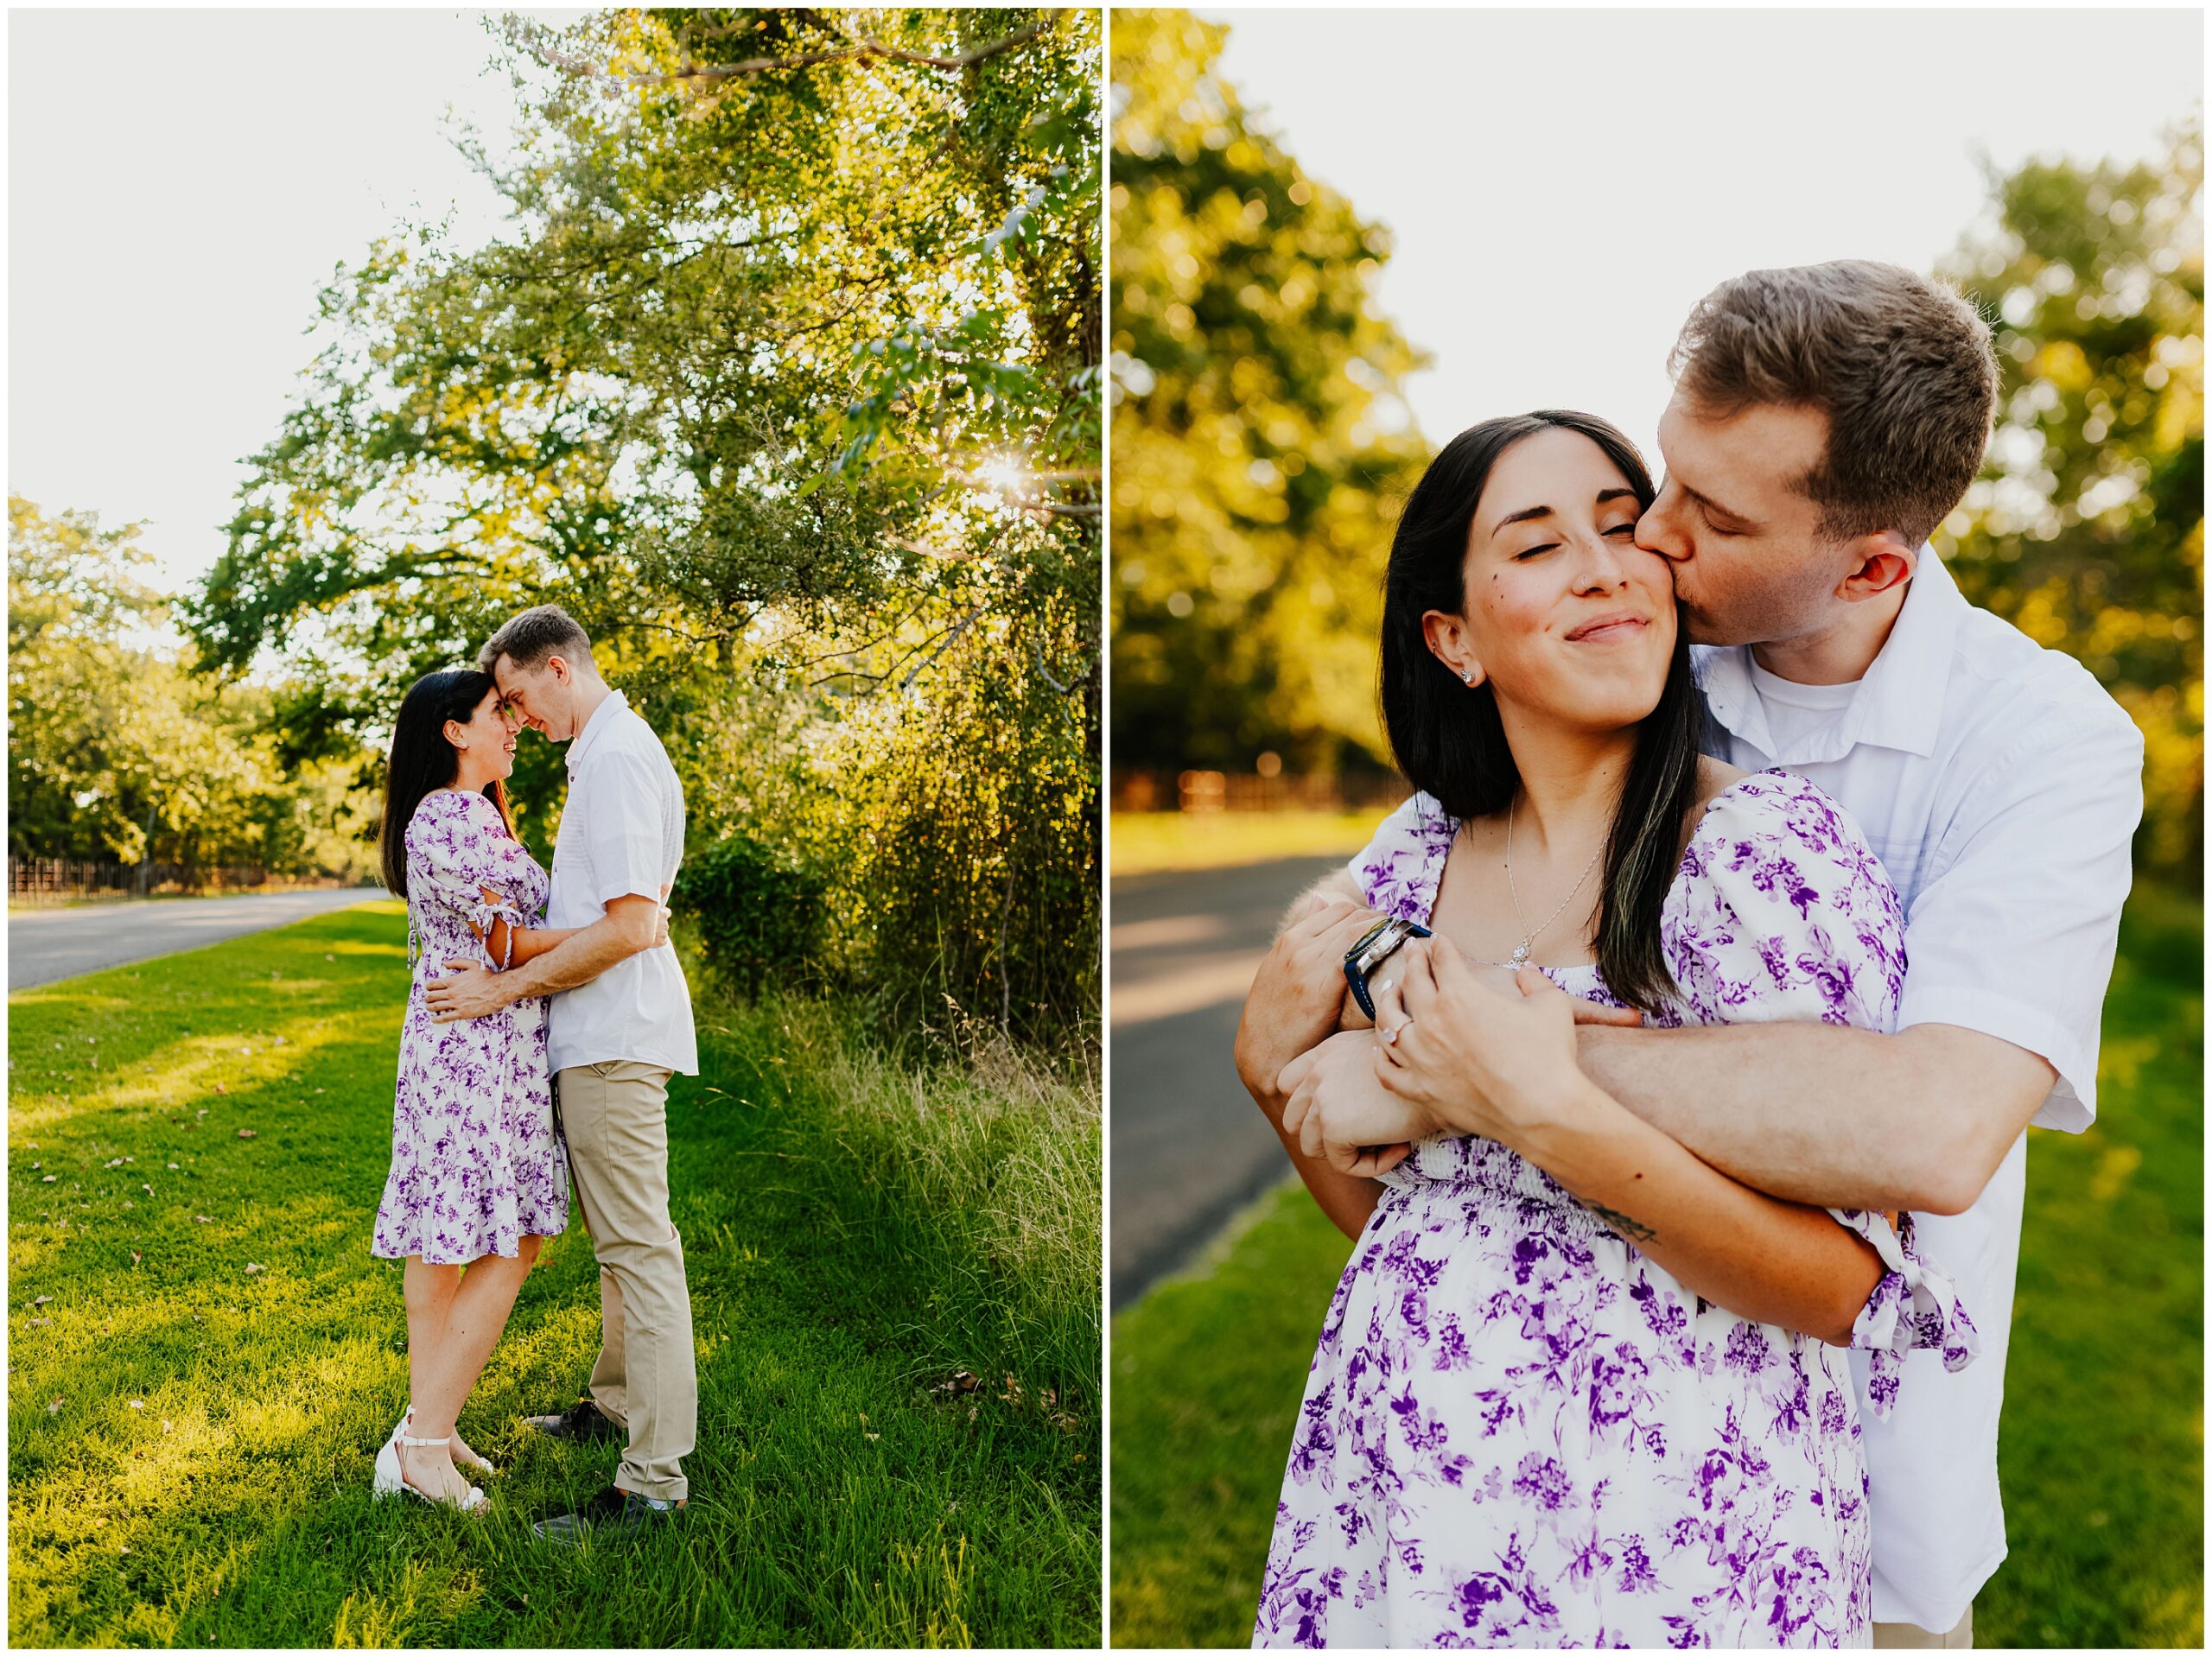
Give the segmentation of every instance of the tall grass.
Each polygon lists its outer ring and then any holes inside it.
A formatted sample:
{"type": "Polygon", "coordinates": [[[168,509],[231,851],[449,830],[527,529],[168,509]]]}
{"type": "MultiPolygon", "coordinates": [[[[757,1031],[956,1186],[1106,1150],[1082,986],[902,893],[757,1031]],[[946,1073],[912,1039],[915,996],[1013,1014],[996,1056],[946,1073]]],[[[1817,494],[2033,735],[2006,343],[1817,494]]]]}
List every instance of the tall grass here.
{"type": "Polygon", "coordinates": [[[407,1396],[398,1271],[367,1254],[368,1229],[386,1171],[405,947],[397,906],[379,903],[193,953],[48,986],[10,1000],[10,1635],[16,1645],[451,1646],[1090,1644],[1099,1637],[1099,1128],[1096,1087],[1008,1051],[903,1060],[884,1052],[863,1008],[827,1003],[701,1004],[702,1075],[671,1089],[673,1216],[685,1241],[701,1387],[690,1510],[665,1533],[566,1554],[533,1541],[528,1524],[607,1483],[620,1451],[551,1444],[518,1424],[578,1394],[599,1341],[595,1266],[581,1227],[550,1242],[461,1423],[474,1445],[502,1464],[484,1521],[369,1499],[370,1461],[407,1396]]]}

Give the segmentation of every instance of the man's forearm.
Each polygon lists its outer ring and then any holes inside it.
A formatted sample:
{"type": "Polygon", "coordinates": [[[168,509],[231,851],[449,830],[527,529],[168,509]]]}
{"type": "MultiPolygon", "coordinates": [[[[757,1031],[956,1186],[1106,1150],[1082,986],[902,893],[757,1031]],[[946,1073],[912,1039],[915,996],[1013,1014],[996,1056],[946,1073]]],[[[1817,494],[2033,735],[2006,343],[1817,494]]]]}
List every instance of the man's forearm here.
{"type": "Polygon", "coordinates": [[[611,914],[571,934],[551,950],[500,975],[502,984],[518,999],[554,994],[588,983],[651,944],[639,943],[635,929],[611,914]]]}
{"type": "Polygon", "coordinates": [[[1737,1180],[1773,1196],[1815,1206],[1951,1213],[1972,1204],[1993,1165],[1988,1150],[1997,1143],[1988,1117],[2014,1109],[2005,1098],[1976,1099],[1946,1072],[1927,1044],[1897,1036],[1812,1023],[1763,1023],[1668,1030],[1587,1025],[1578,1029],[1578,1062],[1593,1082],[1631,1111],[1737,1180]]]}

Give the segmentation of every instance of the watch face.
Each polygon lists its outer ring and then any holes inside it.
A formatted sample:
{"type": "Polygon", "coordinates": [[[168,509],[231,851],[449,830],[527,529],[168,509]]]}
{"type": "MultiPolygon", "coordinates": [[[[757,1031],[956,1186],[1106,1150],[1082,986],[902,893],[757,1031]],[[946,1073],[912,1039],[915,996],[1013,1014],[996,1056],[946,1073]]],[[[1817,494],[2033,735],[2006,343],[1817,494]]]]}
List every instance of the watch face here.
{"type": "Polygon", "coordinates": [[[1402,941],[1408,929],[1402,921],[1391,918],[1371,931],[1358,947],[1358,966],[1363,974],[1388,955],[1402,941]]]}
{"type": "Polygon", "coordinates": [[[1400,923],[1393,919],[1386,918],[1377,924],[1358,939],[1345,955],[1345,961],[1363,971],[1370,962],[1372,952],[1378,946],[1387,949],[1388,943],[1382,942],[1400,923]]]}

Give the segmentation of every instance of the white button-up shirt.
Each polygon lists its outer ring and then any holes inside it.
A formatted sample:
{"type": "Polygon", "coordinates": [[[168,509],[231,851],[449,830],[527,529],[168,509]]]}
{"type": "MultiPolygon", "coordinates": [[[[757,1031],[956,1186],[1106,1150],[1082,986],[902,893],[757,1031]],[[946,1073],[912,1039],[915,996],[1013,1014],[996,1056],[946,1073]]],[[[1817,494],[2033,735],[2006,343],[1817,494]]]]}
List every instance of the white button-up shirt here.
{"type": "MultiPolygon", "coordinates": [[[[659,901],[681,865],[686,815],[681,784],[657,736],[618,691],[611,691],[569,745],[566,758],[570,784],[556,838],[548,911],[549,927],[582,928],[602,919],[610,901],[632,894],[659,901]]],[[[696,1037],[688,987],[674,948],[665,943],[622,961],[590,982],[551,997],[548,1028],[549,1062],[551,1070],[626,1059],[696,1075],[696,1037]]]]}
{"type": "MultiPolygon", "coordinates": [[[[2119,917],[2132,879],[2131,839],[2141,815],[2143,740],[2133,722],[2082,665],[1967,602],[1932,549],[1923,547],[1909,594],[1884,648],[1832,721],[1811,725],[1795,709],[1789,744],[1775,736],[1745,646],[1694,651],[1712,719],[1707,745],[1715,756],[1747,771],[1779,766],[1813,780],[1848,809],[1885,866],[1904,903],[1907,972],[1898,1026],[1939,1023],[1982,1031],[2048,1059],[2058,1077],[2034,1122],[2079,1133],[2093,1121],[2101,1007],[2114,959],[2119,917]]],[[[1875,1618],[1942,1631],[1954,1626],[2006,1553],[1995,1452],[2026,1181],[2024,1134],[1967,1214],[1916,1216],[1923,1246],[1953,1274],[1983,1341],[1977,1361],[1952,1374],[1932,1351],[1910,1355],[1893,1415],[1860,1419],[1872,1485],[1875,1618]]],[[[1866,1358],[1851,1354],[1864,1399],[1866,1358]]]]}

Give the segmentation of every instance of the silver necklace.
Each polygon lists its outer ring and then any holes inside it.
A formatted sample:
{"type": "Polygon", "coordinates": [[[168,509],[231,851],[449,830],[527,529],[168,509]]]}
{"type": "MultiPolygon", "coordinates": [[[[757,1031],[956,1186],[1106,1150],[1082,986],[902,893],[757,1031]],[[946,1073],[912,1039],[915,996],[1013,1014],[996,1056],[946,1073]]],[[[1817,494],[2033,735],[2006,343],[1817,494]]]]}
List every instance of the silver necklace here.
{"type": "MultiPolygon", "coordinates": [[[[1538,928],[1524,930],[1523,936],[1507,962],[1484,961],[1477,963],[1516,970],[1528,962],[1535,938],[1556,921],[1588,879],[1604,849],[1603,841],[1560,904],[1538,928]]],[[[1510,851],[1518,795],[1516,791],[1509,805],[1508,834],[1504,858],[1504,867],[1517,923],[1525,929],[1525,917],[1518,902],[1517,892],[1511,873],[1510,851]]]]}

